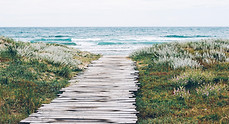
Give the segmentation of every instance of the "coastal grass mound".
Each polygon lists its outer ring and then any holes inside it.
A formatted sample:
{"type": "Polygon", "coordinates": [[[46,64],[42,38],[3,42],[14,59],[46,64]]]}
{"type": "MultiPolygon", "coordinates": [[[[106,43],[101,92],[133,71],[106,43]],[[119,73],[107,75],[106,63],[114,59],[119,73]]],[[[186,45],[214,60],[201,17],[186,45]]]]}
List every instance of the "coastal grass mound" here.
{"type": "Polygon", "coordinates": [[[177,42],[160,44],[156,44],[151,47],[142,49],[132,53],[131,58],[136,61],[139,72],[139,78],[140,88],[136,95],[136,100],[137,110],[140,112],[138,116],[138,124],[161,123],[220,123],[224,124],[229,123],[229,49],[229,40],[202,40],[204,41],[192,42],[177,42]]]}
{"type": "Polygon", "coordinates": [[[68,86],[69,83],[68,80],[82,70],[93,60],[99,59],[100,55],[97,55],[86,52],[83,52],[63,45],[53,44],[37,43],[19,42],[9,38],[1,37],[0,40],[0,123],[17,123],[21,120],[25,118],[30,114],[34,112],[39,107],[44,103],[48,103],[54,98],[55,98],[61,88],[68,86]]]}

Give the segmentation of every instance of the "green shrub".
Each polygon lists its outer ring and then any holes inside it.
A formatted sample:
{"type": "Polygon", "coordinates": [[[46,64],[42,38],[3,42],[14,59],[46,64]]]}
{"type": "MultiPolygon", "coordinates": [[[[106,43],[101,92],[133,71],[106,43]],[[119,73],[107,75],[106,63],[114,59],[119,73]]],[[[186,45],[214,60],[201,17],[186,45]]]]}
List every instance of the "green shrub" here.
{"type": "Polygon", "coordinates": [[[205,72],[198,70],[189,70],[187,71],[186,71],[180,75],[172,79],[172,81],[174,81],[179,86],[184,86],[184,87],[189,89],[191,88],[195,88],[200,86],[203,85],[210,83],[214,81],[215,75],[209,72],[205,71],[205,72]]]}
{"type": "Polygon", "coordinates": [[[190,93],[189,90],[187,90],[182,86],[181,86],[176,89],[175,87],[173,93],[174,95],[182,98],[187,99],[190,97],[190,93]]]}
{"type": "Polygon", "coordinates": [[[66,67],[62,67],[57,73],[58,73],[58,75],[66,78],[70,78],[71,76],[71,72],[72,72],[70,68],[66,67]]]}
{"type": "Polygon", "coordinates": [[[201,96],[207,98],[205,97],[212,96],[217,96],[215,97],[220,96],[220,94],[227,91],[226,86],[227,85],[223,85],[217,84],[219,85],[214,84],[216,85],[208,84],[206,85],[204,85],[198,88],[196,88],[196,91],[197,95],[201,96]]]}

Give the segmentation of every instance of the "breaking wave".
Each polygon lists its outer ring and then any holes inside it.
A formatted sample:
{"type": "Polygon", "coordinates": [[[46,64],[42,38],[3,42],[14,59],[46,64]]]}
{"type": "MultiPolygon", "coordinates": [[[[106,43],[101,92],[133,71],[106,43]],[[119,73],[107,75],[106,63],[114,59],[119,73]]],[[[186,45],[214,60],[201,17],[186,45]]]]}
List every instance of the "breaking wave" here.
{"type": "Polygon", "coordinates": [[[213,36],[203,35],[166,35],[162,37],[173,38],[202,38],[211,37],[213,36]]]}

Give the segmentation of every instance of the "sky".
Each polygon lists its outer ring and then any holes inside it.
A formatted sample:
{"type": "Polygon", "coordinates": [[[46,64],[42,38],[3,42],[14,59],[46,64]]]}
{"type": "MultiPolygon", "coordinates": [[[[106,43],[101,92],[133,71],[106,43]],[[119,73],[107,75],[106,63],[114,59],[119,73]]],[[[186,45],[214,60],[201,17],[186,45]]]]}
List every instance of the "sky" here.
{"type": "Polygon", "coordinates": [[[70,27],[68,26],[77,27],[106,27],[115,26],[122,27],[129,26],[133,27],[142,26],[202,26],[229,26],[229,0],[0,0],[0,27],[70,27]]]}

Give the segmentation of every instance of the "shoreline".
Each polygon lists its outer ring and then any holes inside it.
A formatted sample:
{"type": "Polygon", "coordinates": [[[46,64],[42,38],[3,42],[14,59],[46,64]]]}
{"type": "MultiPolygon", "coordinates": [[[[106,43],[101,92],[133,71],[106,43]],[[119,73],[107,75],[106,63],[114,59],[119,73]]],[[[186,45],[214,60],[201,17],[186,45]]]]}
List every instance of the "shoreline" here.
{"type": "Polygon", "coordinates": [[[221,38],[229,39],[229,28],[213,28],[189,27],[185,28],[179,27],[170,27],[164,28],[156,27],[140,28],[142,27],[133,28],[129,27],[125,28],[95,28],[97,27],[91,28],[86,28],[81,27],[77,28],[40,28],[36,29],[34,28],[22,29],[18,28],[12,29],[0,29],[1,35],[9,36],[16,39],[24,41],[38,42],[55,43],[72,44],[76,44],[77,49],[92,51],[98,53],[103,53],[107,54],[108,52],[120,54],[124,53],[128,54],[135,50],[138,46],[150,46],[156,43],[162,42],[185,41],[189,41],[214,38],[215,39],[223,39],[221,38]],[[103,49],[111,49],[119,51],[124,49],[128,51],[119,52],[107,51],[103,49]],[[101,51],[96,51],[96,49],[101,49],[101,51]]]}

